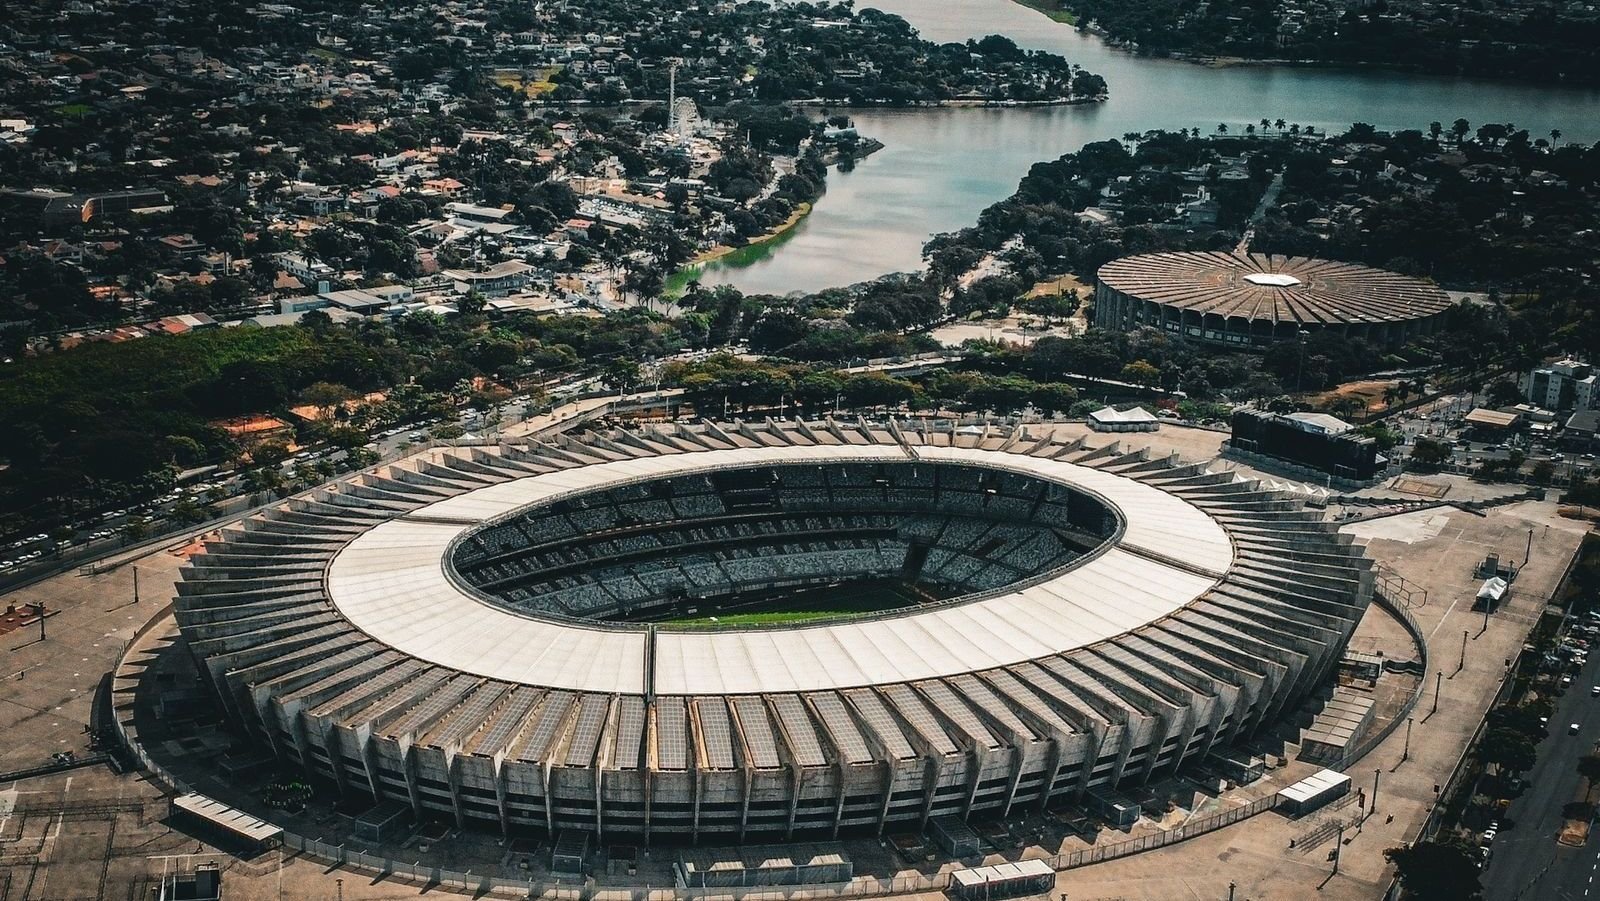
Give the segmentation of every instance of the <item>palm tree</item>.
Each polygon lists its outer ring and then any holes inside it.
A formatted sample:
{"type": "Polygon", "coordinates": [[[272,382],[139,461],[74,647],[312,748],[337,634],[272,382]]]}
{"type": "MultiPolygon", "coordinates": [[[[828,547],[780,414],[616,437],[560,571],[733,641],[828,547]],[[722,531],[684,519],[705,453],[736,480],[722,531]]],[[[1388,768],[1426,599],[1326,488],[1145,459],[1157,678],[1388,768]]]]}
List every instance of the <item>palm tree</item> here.
{"type": "Polygon", "coordinates": [[[1290,125],[1290,135],[1299,135],[1301,131],[1301,127],[1298,123],[1294,123],[1290,125]]]}
{"type": "Polygon", "coordinates": [[[1216,127],[1216,133],[1220,135],[1226,135],[1229,129],[1227,123],[1219,123],[1216,127]]]}
{"type": "Polygon", "coordinates": [[[1256,133],[1256,125],[1252,123],[1246,125],[1246,132],[1249,137],[1254,137],[1256,133]]]}
{"type": "Polygon", "coordinates": [[[1263,117],[1260,121],[1260,125],[1263,132],[1271,128],[1271,122],[1268,117],[1263,117]]]}
{"type": "Polygon", "coordinates": [[[1428,130],[1430,135],[1436,143],[1438,141],[1443,131],[1442,123],[1438,121],[1433,121],[1429,123],[1428,130]]]}
{"type": "Polygon", "coordinates": [[[1281,132],[1285,129],[1286,121],[1282,118],[1277,118],[1274,123],[1275,129],[1281,132]]]}
{"type": "Polygon", "coordinates": [[[1559,142],[1563,132],[1558,128],[1552,128],[1549,133],[1552,144],[1555,144],[1559,142]]]}

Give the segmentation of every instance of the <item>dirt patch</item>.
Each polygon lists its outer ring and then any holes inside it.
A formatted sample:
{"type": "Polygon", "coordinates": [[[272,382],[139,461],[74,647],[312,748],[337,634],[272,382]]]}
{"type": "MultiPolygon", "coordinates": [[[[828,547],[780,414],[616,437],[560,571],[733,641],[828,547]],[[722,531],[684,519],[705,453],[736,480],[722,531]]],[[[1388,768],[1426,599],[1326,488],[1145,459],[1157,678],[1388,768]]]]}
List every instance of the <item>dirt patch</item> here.
{"type": "Polygon", "coordinates": [[[1391,490],[1433,499],[1443,498],[1449,490],[1450,486],[1407,477],[1403,477],[1395,480],[1391,485],[1391,490]]]}
{"type": "Polygon", "coordinates": [[[1359,414],[1366,415],[1387,409],[1389,405],[1384,399],[1384,390],[1398,384],[1392,380],[1362,380],[1343,384],[1331,390],[1306,396],[1306,400],[1316,409],[1329,410],[1353,400],[1363,404],[1359,414]]]}
{"type": "Polygon", "coordinates": [[[1093,296],[1093,289],[1072,275],[1063,275],[1058,277],[1038,282],[1028,291],[1026,296],[1031,297],[1045,296],[1063,293],[1074,290],[1078,291],[1080,298],[1087,300],[1093,296]]]}

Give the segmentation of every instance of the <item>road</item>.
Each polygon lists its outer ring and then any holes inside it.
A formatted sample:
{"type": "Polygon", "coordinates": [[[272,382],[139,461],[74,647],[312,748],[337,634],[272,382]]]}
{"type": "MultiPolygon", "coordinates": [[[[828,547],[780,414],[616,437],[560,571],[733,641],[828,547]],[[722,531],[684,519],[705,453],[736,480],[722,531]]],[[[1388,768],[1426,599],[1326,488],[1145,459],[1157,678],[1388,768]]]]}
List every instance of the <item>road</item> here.
{"type": "Polygon", "coordinates": [[[1600,698],[1591,698],[1591,686],[1600,684],[1600,655],[1595,655],[1575,677],[1566,694],[1559,699],[1549,724],[1550,734],[1538,746],[1538,761],[1525,777],[1527,785],[1523,794],[1512,802],[1482,879],[1488,901],[1507,901],[1517,898],[1557,901],[1580,901],[1591,896],[1600,900],[1600,885],[1593,881],[1600,876],[1600,840],[1592,833],[1585,848],[1560,846],[1555,839],[1563,824],[1562,807],[1579,797],[1583,782],[1576,770],[1576,760],[1600,742],[1600,698]],[[1568,732],[1571,723],[1580,724],[1577,736],[1568,732]]]}

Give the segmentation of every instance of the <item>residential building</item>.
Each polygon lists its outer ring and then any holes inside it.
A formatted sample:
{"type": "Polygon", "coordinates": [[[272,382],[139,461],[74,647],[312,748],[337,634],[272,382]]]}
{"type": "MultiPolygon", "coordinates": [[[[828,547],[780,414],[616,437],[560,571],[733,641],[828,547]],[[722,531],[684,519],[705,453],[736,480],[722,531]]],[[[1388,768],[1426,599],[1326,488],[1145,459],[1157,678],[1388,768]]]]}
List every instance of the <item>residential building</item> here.
{"type": "Polygon", "coordinates": [[[1529,401],[1547,409],[1558,411],[1600,409],[1600,380],[1591,364],[1568,358],[1531,371],[1524,384],[1525,394],[1529,401]]]}

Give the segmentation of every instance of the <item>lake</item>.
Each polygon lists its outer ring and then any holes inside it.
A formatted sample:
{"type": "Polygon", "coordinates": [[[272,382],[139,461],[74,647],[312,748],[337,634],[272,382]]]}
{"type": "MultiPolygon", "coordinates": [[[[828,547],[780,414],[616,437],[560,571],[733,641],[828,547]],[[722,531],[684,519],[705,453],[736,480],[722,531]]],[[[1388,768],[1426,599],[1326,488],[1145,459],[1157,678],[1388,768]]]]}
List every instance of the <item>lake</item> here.
{"type": "Polygon", "coordinates": [[[1366,70],[1240,66],[1222,68],[1136,57],[1007,0],[868,0],[858,3],[902,16],[930,40],[947,43],[1000,32],[1025,47],[1055,52],[1107,79],[1111,99],[1096,105],[1031,108],[956,108],[849,111],[861,133],[887,145],[849,172],[830,171],[827,192],[810,215],[782,240],[709,265],[699,276],[704,285],[731,284],[748,293],[806,292],[921,268],[921,248],[929,236],[970,225],[984,207],[1011,194],[1031,164],[1075,150],[1086,143],[1146,130],[1197,127],[1207,135],[1223,122],[1236,132],[1265,118],[1338,131],[1359,120],[1383,129],[1426,128],[1430,121],[1511,122],[1539,137],[1560,128],[1563,139],[1591,143],[1600,138],[1600,91],[1366,70]]]}

